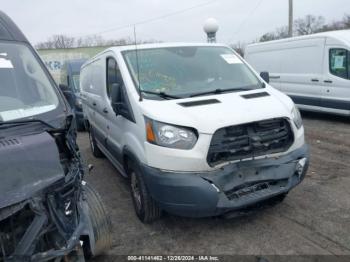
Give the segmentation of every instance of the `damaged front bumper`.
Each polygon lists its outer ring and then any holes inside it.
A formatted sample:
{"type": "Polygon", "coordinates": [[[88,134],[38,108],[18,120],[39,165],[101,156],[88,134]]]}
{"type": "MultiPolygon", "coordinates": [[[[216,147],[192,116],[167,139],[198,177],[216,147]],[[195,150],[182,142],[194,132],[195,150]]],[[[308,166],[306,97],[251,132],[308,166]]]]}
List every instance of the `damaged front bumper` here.
{"type": "Polygon", "coordinates": [[[60,180],[56,184],[37,194],[31,198],[17,204],[1,209],[0,214],[1,219],[0,224],[0,244],[1,248],[0,253],[0,261],[48,261],[57,258],[68,257],[73,251],[77,257],[82,255],[81,241],[81,236],[86,235],[90,236],[91,229],[87,206],[80,191],[81,186],[77,185],[81,181],[77,180],[72,184],[60,180]]]}
{"type": "Polygon", "coordinates": [[[286,155],[273,158],[244,161],[230,164],[212,172],[178,173],[165,171],[142,165],[141,166],[147,186],[152,196],[163,210],[176,215],[191,217],[202,217],[215,216],[242,209],[271,198],[287,193],[302,181],[308,169],[309,157],[308,146],[306,145],[286,155]]]}

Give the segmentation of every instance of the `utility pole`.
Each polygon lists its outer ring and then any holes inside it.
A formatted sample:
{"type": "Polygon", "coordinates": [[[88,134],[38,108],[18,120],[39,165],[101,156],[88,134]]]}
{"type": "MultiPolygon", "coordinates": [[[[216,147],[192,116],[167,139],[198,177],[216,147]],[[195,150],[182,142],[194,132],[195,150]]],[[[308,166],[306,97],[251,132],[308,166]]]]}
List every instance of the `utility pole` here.
{"type": "Polygon", "coordinates": [[[289,37],[292,37],[293,35],[293,0],[289,0],[289,20],[288,33],[289,37]]]}

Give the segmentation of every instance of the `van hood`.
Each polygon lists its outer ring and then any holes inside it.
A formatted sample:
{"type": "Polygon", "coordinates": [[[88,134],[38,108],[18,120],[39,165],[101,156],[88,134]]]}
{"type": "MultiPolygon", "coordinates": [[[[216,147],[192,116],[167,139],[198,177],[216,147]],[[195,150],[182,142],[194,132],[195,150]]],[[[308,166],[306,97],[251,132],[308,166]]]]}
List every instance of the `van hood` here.
{"type": "Polygon", "coordinates": [[[151,100],[143,100],[140,104],[144,115],[154,120],[171,124],[195,128],[200,133],[213,134],[217,129],[228,126],[275,118],[285,117],[290,118],[293,107],[293,103],[290,98],[278,91],[270,87],[264,89],[252,90],[248,91],[227,93],[218,95],[202,96],[201,97],[159,101],[151,100]]]}
{"type": "Polygon", "coordinates": [[[0,137],[0,177],[1,181],[0,186],[0,192],[1,196],[0,203],[0,209],[20,202],[32,197],[41,190],[49,186],[60,179],[64,178],[64,172],[60,160],[58,149],[55,140],[46,132],[41,132],[43,133],[11,137],[0,137]]]}

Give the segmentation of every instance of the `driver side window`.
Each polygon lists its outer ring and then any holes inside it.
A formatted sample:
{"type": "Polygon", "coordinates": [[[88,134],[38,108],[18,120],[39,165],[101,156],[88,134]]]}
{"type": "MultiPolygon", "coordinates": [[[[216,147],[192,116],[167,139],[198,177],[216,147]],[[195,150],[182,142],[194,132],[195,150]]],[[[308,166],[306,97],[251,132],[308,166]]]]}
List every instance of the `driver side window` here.
{"type": "Polygon", "coordinates": [[[124,85],[120,70],[117,63],[115,59],[111,57],[110,57],[108,58],[107,59],[107,83],[106,88],[107,86],[107,94],[110,99],[111,99],[113,84],[117,83],[120,87],[123,87],[124,85]]]}
{"type": "Polygon", "coordinates": [[[334,49],[330,49],[329,56],[329,67],[330,73],[341,78],[346,79],[350,79],[350,53],[348,50],[340,48],[332,48],[334,49]]]}
{"type": "Polygon", "coordinates": [[[118,114],[131,121],[131,122],[135,122],[134,116],[131,107],[125,88],[121,73],[118,65],[116,61],[113,57],[108,57],[106,61],[106,90],[107,94],[110,101],[112,104],[112,99],[111,95],[116,92],[112,92],[118,90],[111,90],[114,88],[118,88],[120,89],[120,96],[118,100],[119,107],[118,108],[118,114]],[[115,84],[118,84],[117,87],[116,86],[115,84]]]}

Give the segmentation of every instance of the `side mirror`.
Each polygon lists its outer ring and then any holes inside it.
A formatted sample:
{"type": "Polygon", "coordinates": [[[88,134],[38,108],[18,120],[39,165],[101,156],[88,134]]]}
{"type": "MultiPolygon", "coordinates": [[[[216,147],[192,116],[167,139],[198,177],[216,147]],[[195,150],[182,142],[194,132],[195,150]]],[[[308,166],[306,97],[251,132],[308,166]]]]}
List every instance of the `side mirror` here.
{"type": "Polygon", "coordinates": [[[121,98],[121,89],[119,84],[118,83],[114,83],[113,85],[112,83],[111,97],[111,101],[112,107],[116,114],[118,115],[120,110],[121,98]]]}
{"type": "Polygon", "coordinates": [[[261,71],[260,76],[267,84],[268,82],[269,84],[270,80],[269,72],[262,72],[261,71]]]}

